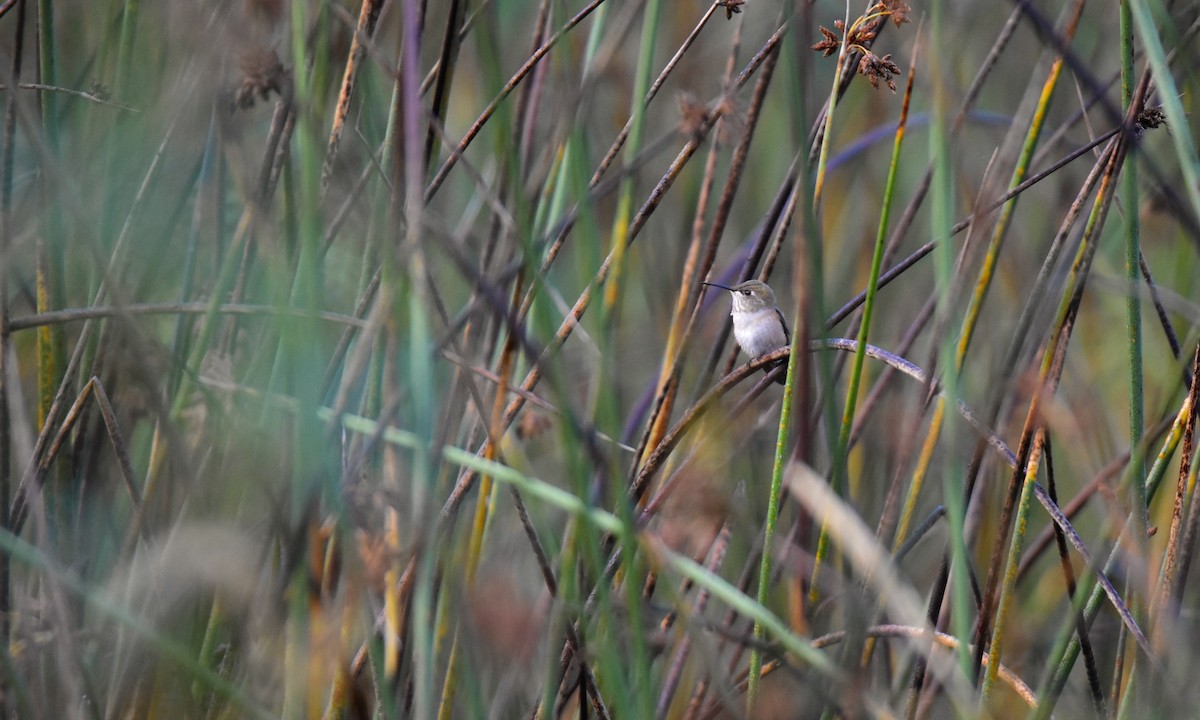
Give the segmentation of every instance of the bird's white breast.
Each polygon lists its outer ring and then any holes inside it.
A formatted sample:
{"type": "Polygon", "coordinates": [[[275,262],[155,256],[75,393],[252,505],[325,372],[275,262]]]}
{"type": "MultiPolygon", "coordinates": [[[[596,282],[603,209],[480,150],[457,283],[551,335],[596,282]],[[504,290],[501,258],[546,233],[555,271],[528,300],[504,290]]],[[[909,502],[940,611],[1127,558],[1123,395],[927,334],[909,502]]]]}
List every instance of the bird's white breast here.
{"type": "Polygon", "coordinates": [[[746,354],[754,358],[788,344],[778,313],[774,308],[763,308],[756,311],[733,314],[735,339],[746,354]]]}

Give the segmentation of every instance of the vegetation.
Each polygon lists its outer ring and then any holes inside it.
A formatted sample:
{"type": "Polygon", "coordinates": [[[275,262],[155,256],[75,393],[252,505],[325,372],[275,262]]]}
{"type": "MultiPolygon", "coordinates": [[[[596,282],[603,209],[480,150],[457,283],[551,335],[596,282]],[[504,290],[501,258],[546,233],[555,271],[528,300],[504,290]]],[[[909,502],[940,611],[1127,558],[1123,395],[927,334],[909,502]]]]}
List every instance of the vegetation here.
{"type": "Polygon", "coordinates": [[[561,0],[0,1],[0,581],[0,715],[17,718],[407,718],[1186,717],[1200,712],[1200,687],[1191,681],[1200,590],[1190,572],[1200,527],[1195,468],[1200,163],[1188,114],[1198,90],[1195,5],[1145,0],[1112,3],[832,2],[561,0]],[[792,331],[791,347],[748,359],[731,339],[728,294],[701,284],[770,281],[792,331]]]}

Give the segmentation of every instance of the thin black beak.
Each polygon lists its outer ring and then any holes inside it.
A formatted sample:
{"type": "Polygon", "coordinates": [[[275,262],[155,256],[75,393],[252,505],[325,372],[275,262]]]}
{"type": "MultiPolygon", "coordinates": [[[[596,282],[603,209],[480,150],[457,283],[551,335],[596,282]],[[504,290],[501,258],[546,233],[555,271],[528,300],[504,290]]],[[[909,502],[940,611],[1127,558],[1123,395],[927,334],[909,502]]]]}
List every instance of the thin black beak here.
{"type": "Polygon", "coordinates": [[[703,282],[702,280],[701,284],[704,285],[716,287],[727,290],[732,292],[733,288],[723,285],[715,283],[703,282]]]}

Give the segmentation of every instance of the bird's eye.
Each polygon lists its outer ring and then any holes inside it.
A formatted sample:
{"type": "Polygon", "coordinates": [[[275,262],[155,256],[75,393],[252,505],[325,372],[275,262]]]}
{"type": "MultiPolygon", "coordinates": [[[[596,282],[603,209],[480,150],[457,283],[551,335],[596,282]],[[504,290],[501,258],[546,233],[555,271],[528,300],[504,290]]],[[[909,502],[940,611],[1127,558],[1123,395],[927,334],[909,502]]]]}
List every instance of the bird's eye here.
{"type": "Polygon", "coordinates": [[[751,293],[748,289],[746,290],[742,290],[741,293],[746,296],[752,295],[751,294],[751,293]]]}

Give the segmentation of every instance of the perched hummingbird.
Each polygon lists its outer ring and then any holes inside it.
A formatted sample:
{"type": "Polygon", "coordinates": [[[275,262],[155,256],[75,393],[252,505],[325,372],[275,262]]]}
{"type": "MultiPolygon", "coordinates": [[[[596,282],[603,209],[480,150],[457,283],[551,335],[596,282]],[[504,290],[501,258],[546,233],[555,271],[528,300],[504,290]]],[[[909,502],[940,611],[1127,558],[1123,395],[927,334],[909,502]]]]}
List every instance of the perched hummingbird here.
{"type": "MultiPolygon", "coordinates": [[[[759,280],[749,280],[732,287],[706,282],[702,284],[725,289],[732,294],[732,306],[731,313],[736,341],[743,351],[753,359],[769,352],[790,344],[790,334],[783,315],[777,306],[774,294],[769,286],[759,280]]],[[[778,384],[785,384],[784,376],[775,378],[778,384]]],[[[764,372],[769,372],[774,366],[764,367],[764,372]]]]}

